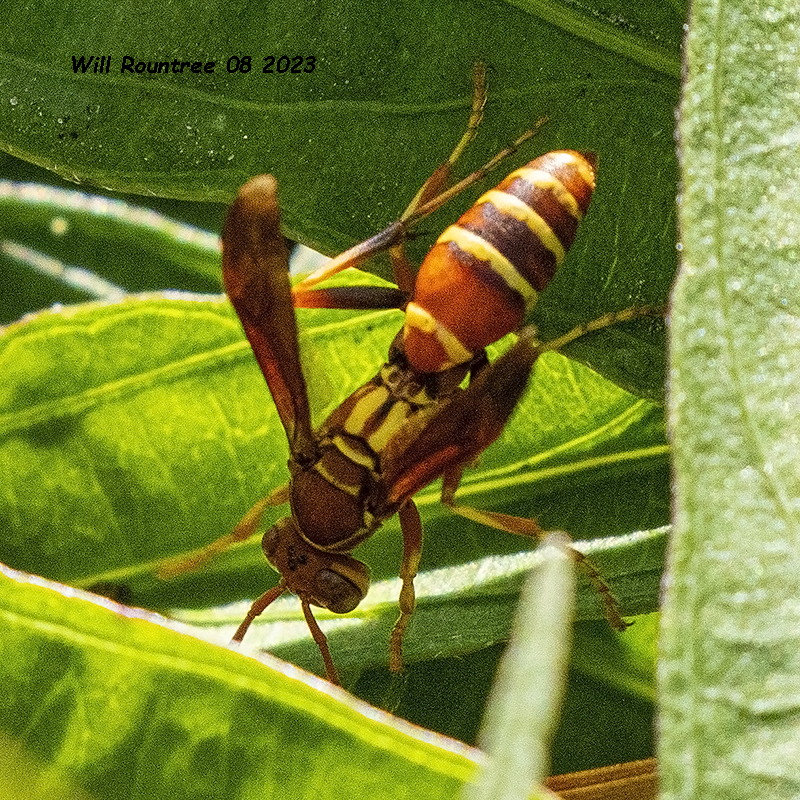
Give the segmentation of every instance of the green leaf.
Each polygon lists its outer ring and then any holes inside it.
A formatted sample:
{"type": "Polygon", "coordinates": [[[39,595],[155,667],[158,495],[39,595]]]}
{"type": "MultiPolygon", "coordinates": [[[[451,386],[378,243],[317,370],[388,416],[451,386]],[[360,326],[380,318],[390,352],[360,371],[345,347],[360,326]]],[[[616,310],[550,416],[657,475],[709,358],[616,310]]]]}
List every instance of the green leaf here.
{"type": "Polygon", "coordinates": [[[115,606],[4,568],[0,577],[0,617],[4,633],[0,645],[0,668],[4,689],[0,712],[0,764],[26,766],[29,786],[65,791],[70,786],[82,787],[92,797],[203,798],[260,798],[265,796],[335,798],[343,796],[449,798],[473,772],[476,752],[456,742],[422,732],[284,664],[280,671],[165,626],[154,615],[115,606]]]}
{"type": "Polygon", "coordinates": [[[488,704],[479,741],[488,758],[474,784],[465,788],[462,797],[467,800],[526,800],[533,786],[541,786],[548,774],[550,744],[559,714],[560,701],[565,685],[570,644],[569,635],[574,608],[575,576],[568,552],[569,542],[562,534],[548,536],[542,548],[542,560],[540,568],[531,572],[525,583],[514,623],[513,635],[501,663],[491,698],[488,704]]]}
{"type": "MultiPolygon", "coordinates": [[[[523,581],[530,572],[541,566],[543,555],[538,548],[535,552],[490,556],[460,565],[422,572],[415,582],[417,600],[412,632],[404,644],[404,658],[408,664],[438,659],[462,657],[508,640],[523,581]]],[[[401,584],[399,578],[375,583],[356,610],[342,617],[321,609],[314,611],[336,657],[337,666],[353,683],[360,670],[388,663],[388,639],[398,615],[397,602],[401,584]]],[[[616,598],[628,615],[643,614],[655,609],[667,534],[662,529],[578,544],[578,548],[589,556],[613,589],[616,598]],[[636,571],[630,572],[630,564],[636,558],[636,571]]],[[[267,650],[310,671],[322,671],[321,659],[317,646],[310,638],[298,600],[288,596],[277,601],[254,623],[243,647],[248,652],[267,650]]],[[[248,609],[249,601],[208,609],[171,612],[177,619],[206,631],[204,635],[224,645],[248,609]]],[[[578,620],[603,619],[603,609],[597,592],[582,574],[575,615],[578,620]]],[[[642,694],[641,676],[638,683],[618,686],[627,694],[642,694]]]]}
{"type": "MultiPolygon", "coordinates": [[[[0,341],[0,367],[6,377],[0,396],[0,467],[6,479],[2,517],[9,531],[0,548],[1,557],[18,568],[88,587],[99,581],[118,581],[131,587],[138,603],[152,607],[241,597],[258,593],[267,577],[258,544],[243,546],[213,571],[210,584],[196,578],[168,585],[153,580],[154,561],[190,551],[229,530],[256,499],[286,480],[287,444],[265,385],[227,301],[131,297],[117,304],[92,305],[45,313],[9,329],[0,341]]],[[[482,456],[480,469],[466,473],[459,501],[539,518],[543,525],[568,529],[578,538],[615,535],[660,524],[666,517],[666,447],[660,408],[631,396],[579,366],[549,353],[537,366],[531,388],[502,438],[482,456]],[[576,494],[593,506],[590,518],[575,503],[576,494]]],[[[323,310],[302,315],[308,371],[322,367],[329,385],[320,417],[375,373],[401,320],[397,312],[343,315],[323,310]]],[[[458,519],[441,507],[435,485],[419,495],[419,505],[431,534],[423,567],[463,563],[493,552],[513,552],[529,546],[524,540],[458,519]]],[[[400,539],[395,521],[359,550],[377,577],[397,575],[400,539]]]]}
{"type": "Polygon", "coordinates": [[[3,284],[9,288],[0,302],[0,322],[10,322],[30,310],[49,305],[55,301],[80,301],[90,299],[115,299],[126,291],[147,291],[166,287],[208,292],[221,290],[219,271],[219,245],[217,237],[197,228],[178,223],[151,210],[117,200],[35,184],[0,181],[0,269],[3,284]]]}
{"type": "MultiPolygon", "coordinates": [[[[254,597],[275,580],[256,542],[245,544],[198,575],[166,583],[153,578],[154,562],[201,545],[230,529],[254,500],[286,479],[286,444],[269,395],[232,311],[224,301],[132,297],[116,304],[92,305],[45,313],[7,330],[0,347],[4,384],[0,462],[4,488],[2,558],[11,564],[87,587],[103,583],[135,605],[161,609],[210,608],[228,600],[254,597]]],[[[478,506],[539,517],[545,526],[568,529],[577,537],[620,534],[664,521],[668,511],[666,453],[660,408],[631,396],[560,356],[550,355],[539,364],[529,394],[501,440],[484,454],[480,468],[467,474],[461,499],[478,506]]],[[[467,665],[506,639],[522,576],[531,563],[509,563],[508,583],[473,598],[448,590],[440,574],[419,577],[420,606],[405,645],[407,660],[427,674],[429,665],[455,658],[467,665]]],[[[329,311],[302,314],[306,363],[312,376],[322,366],[332,386],[322,394],[331,406],[372,374],[399,325],[397,313],[355,314],[345,320],[329,311]]],[[[332,650],[345,676],[376,702],[389,702],[370,670],[386,663],[388,633],[396,617],[397,581],[375,605],[369,602],[330,633],[332,650]]],[[[474,560],[531,547],[522,539],[459,520],[442,510],[435,486],[419,497],[427,536],[422,569],[461,565],[468,574],[474,560]]],[[[602,542],[590,555],[629,615],[656,608],[664,542],[662,533],[652,540],[602,542]]],[[[397,575],[401,538],[395,520],[358,550],[377,578],[397,575]]],[[[319,654],[300,623],[301,639],[274,648],[275,652],[311,669],[319,669],[319,654]]],[[[218,620],[217,642],[226,642],[243,613],[239,607],[218,620]]],[[[601,614],[595,592],[584,586],[580,606],[583,619],[601,614]]],[[[424,686],[412,682],[401,708],[412,717],[426,707],[414,699],[424,686]]],[[[285,605],[264,616],[264,637],[287,610],[285,605]]],[[[465,737],[474,723],[464,717],[454,728],[465,737]]],[[[262,642],[261,624],[252,629],[252,646],[262,642]]],[[[287,613],[298,628],[297,603],[287,613]]]]}
{"type": "Polygon", "coordinates": [[[687,52],[688,80],[681,112],[683,265],[676,286],[672,316],[672,382],[670,398],[675,456],[675,534],[663,627],[661,776],[665,798],[797,797],[800,790],[796,756],[800,743],[797,710],[800,676],[798,653],[798,597],[800,593],[800,461],[797,456],[800,439],[800,275],[798,271],[800,202],[795,187],[800,168],[797,95],[798,53],[797,8],[795,2],[726,2],[694,2],[687,52]]]}
{"type": "MultiPolygon", "coordinates": [[[[254,597],[275,580],[256,542],[244,544],[197,575],[166,583],[153,578],[154,563],[166,556],[184,553],[229,530],[254,500],[286,479],[286,443],[269,395],[232,311],[223,299],[129,298],[117,304],[97,304],[44,313],[7,330],[0,342],[0,368],[5,376],[0,421],[0,471],[4,477],[2,559],[34,572],[125,596],[130,604],[175,611],[197,606],[197,624],[214,617],[209,610],[228,600],[254,597]]],[[[478,506],[539,517],[543,525],[568,529],[577,537],[621,534],[664,521],[668,511],[666,451],[660,408],[631,396],[560,356],[550,355],[539,364],[529,393],[502,439],[485,453],[479,468],[467,473],[460,499],[478,506]]],[[[534,561],[511,557],[498,581],[469,594],[435,571],[418,579],[420,603],[405,645],[407,661],[416,671],[400,702],[403,713],[469,737],[480,711],[474,673],[507,637],[522,578],[534,561]],[[477,714],[447,721],[431,716],[430,692],[422,681],[434,664],[445,665],[456,659],[477,714]]],[[[329,382],[320,416],[373,373],[398,327],[397,313],[340,315],[307,311],[301,318],[308,372],[329,382]]],[[[397,579],[343,620],[323,619],[337,663],[351,686],[375,702],[389,703],[392,690],[374,670],[386,668],[388,631],[396,620],[397,579]]],[[[450,567],[456,575],[492,574],[474,560],[530,548],[528,541],[460,520],[443,511],[434,486],[419,497],[426,533],[423,570],[450,567]]],[[[629,615],[654,609],[657,603],[665,534],[631,540],[619,539],[588,544],[590,555],[629,615]]],[[[268,642],[273,652],[315,671],[320,668],[319,653],[305,631],[296,602],[274,607],[250,632],[248,648],[268,642]],[[288,619],[295,629],[289,640],[276,644],[272,632],[288,619]]],[[[395,520],[358,550],[377,578],[397,576],[401,538],[395,520]]],[[[225,643],[244,612],[240,606],[216,614],[215,642],[225,643]]],[[[579,617],[589,620],[601,614],[596,593],[584,584],[579,601],[579,617]]],[[[629,690],[611,687],[605,698],[616,697],[630,710],[629,690]]],[[[485,687],[494,671],[484,665],[485,687]]]]}
{"type": "MultiPolygon", "coordinates": [[[[576,133],[574,147],[595,136],[610,154],[631,148],[642,126],[652,135],[652,112],[659,112],[667,123],[678,82],[682,11],[620,2],[581,11],[559,3],[525,3],[522,11],[506,3],[351,3],[325,9],[310,1],[292,5],[292,14],[275,4],[241,10],[220,2],[188,2],[170,16],[155,2],[116,8],[113,27],[89,29],[81,21],[108,10],[96,0],[91,5],[72,3],[50,8],[46,15],[34,7],[13,9],[4,23],[2,73],[6,108],[1,129],[5,149],[70,176],[119,190],[228,201],[245,179],[269,167],[287,185],[285,201],[291,218],[319,216],[318,230],[329,243],[325,250],[341,250],[348,241],[330,239],[353,227],[352,210],[359,210],[360,240],[378,226],[362,209],[381,214],[371,201],[411,195],[459,137],[469,105],[469,78],[472,62],[482,59],[491,67],[493,114],[486,114],[486,154],[546,113],[554,120],[548,140],[560,131],[576,133]],[[185,58],[215,62],[214,72],[148,75],[121,71],[125,54],[142,63],[185,58]],[[297,53],[315,57],[313,72],[263,74],[265,56],[297,53]],[[76,71],[72,57],[110,55],[110,74],[76,71]],[[596,108],[617,116],[623,103],[627,112],[623,128],[609,131],[597,125],[596,108]],[[228,59],[251,56],[251,71],[229,71],[228,59]],[[323,165],[328,192],[315,192],[309,205],[309,186],[317,187],[323,165]],[[469,22],[471,34],[460,37],[453,27],[455,17],[469,22]]],[[[670,125],[658,132],[669,156],[670,125]]]]}
{"type": "MultiPolygon", "coordinates": [[[[470,73],[473,62],[483,60],[489,67],[489,99],[479,137],[457,167],[461,175],[469,172],[546,114],[550,120],[538,137],[508,167],[553,148],[565,147],[596,152],[600,163],[599,187],[569,263],[583,268],[557,276],[534,318],[548,338],[617,307],[665,303],[675,268],[673,111],[677,97],[683,10],[624,2],[583,8],[555,3],[526,4],[522,9],[501,2],[370,2],[319,8],[315,1],[292,5],[291,14],[276,3],[242,10],[227,3],[188,2],[166,19],[160,2],[108,8],[99,0],[90,5],[73,0],[40,16],[25,7],[12,10],[0,31],[0,108],[0,147],[76,180],[122,191],[226,203],[251,175],[270,170],[278,177],[286,231],[294,238],[330,255],[369,236],[394,220],[463,133],[471,101],[470,73]],[[144,62],[179,58],[216,59],[214,74],[119,75],[126,53],[144,62]],[[318,59],[312,73],[263,75],[265,55],[312,54],[318,59]],[[74,73],[72,56],[110,54],[114,70],[108,75],[74,73]],[[253,71],[227,73],[227,58],[250,54],[253,71]],[[114,18],[108,29],[86,31],[77,20],[114,18]]],[[[627,386],[659,398],[665,369],[659,329],[631,337],[612,331],[599,339],[626,354],[624,370],[592,342],[577,342],[569,351],[627,386]]],[[[434,235],[477,197],[479,186],[424,223],[414,254],[417,259],[429,248],[434,235]]]]}

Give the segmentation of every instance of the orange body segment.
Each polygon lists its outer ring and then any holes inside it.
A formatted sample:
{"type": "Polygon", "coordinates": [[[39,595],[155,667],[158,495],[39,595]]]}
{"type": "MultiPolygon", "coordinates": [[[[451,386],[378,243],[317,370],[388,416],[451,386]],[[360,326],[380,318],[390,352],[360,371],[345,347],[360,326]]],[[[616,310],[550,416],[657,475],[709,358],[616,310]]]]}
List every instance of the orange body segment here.
{"type": "Polygon", "coordinates": [[[595,157],[573,151],[556,151],[539,157],[518,169],[487,193],[444,232],[421,265],[404,328],[404,346],[411,366],[421,371],[440,371],[467,360],[480,350],[520,327],[526,314],[535,305],[539,292],[546,287],[574,240],[578,224],[588,209],[595,183],[595,157]]]}

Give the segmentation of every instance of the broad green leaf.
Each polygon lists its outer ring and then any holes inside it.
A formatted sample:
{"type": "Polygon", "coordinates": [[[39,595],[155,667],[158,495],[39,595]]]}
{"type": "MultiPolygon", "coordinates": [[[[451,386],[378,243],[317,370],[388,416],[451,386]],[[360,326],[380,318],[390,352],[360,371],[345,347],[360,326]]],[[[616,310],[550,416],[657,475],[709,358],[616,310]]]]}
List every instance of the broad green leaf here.
{"type": "MultiPolygon", "coordinates": [[[[310,216],[308,187],[318,188],[323,176],[330,191],[311,193],[322,208],[328,240],[358,208],[364,238],[388,193],[409,197],[459,137],[469,103],[471,63],[481,59],[490,66],[495,114],[487,114],[485,153],[544,114],[552,117],[554,130],[580,132],[575,147],[594,137],[612,153],[634,147],[637,125],[651,132],[654,111],[668,120],[677,85],[683,9],[620,2],[578,10],[565,4],[464,2],[395,4],[379,0],[322,8],[313,2],[294,3],[291,16],[280,3],[240,10],[226,4],[189,2],[167,17],[158,3],[117,6],[114,27],[90,29],[84,20],[107,9],[97,0],[90,5],[71,3],[45,9],[35,6],[11,9],[3,28],[3,148],[69,176],[119,190],[227,201],[245,178],[269,168],[296,188],[286,188],[290,217],[310,216]],[[214,72],[146,75],[120,71],[126,54],[143,63],[176,59],[215,60],[214,72]],[[313,71],[264,74],[265,57],[284,54],[314,56],[313,71]],[[77,69],[72,57],[110,55],[109,75],[77,69]],[[626,123],[615,131],[596,123],[599,110],[626,123]],[[251,71],[230,71],[229,58],[252,57],[251,71]],[[462,39],[452,24],[457,20],[470,24],[462,39]],[[621,102],[630,115],[620,117],[621,102]]],[[[343,249],[343,239],[322,249],[343,249]]],[[[671,125],[658,133],[669,141],[671,125]]]]}
{"type": "MultiPolygon", "coordinates": [[[[292,237],[331,255],[379,230],[399,214],[434,167],[445,158],[463,131],[471,102],[470,67],[479,59],[489,67],[489,99],[479,136],[459,166],[461,175],[476,167],[544,115],[550,120],[538,137],[509,166],[559,146],[597,152],[600,165],[599,187],[570,262],[585,268],[558,276],[534,318],[548,337],[609,310],[639,303],[665,303],[674,270],[674,203],[676,176],[672,133],[684,9],[643,2],[578,6],[556,3],[448,2],[396,3],[385,0],[321,7],[315,2],[236,8],[227,3],[188,2],[166,18],[161,4],[114,5],[71,1],[56,8],[14,7],[0,29],[0,108],[0,147],[68,177],[115,190],[226,203],[251,175],[271,170],[279,179],[286,228],[292,237]],[[118,74],[126,53],[142,61],[180,58],[215,59],[214,74],[118,74]],[[265,55],[312,54],[318,59],[312,73],[263,75],[265,55]],[[74,73],[72,56],[110,54],[114,70],[108,75],[74,73]],[[252,72],[227,72],[227,58],[252,55],[252,72]],[[110,17],[115,25],[87,29],[82,21],[110,17]]],[[[625,352],[625,368],[589,341],[575,344],[571,351],[627,386],[659,396],[664,366],[660,334],[656,331],[633,339],[609,331],[609,346],[625,352]]],[[[476,197],[476,188],[423,224],[414,252],[417,258],[430,246],[432,236],[476,197]]]]}
{"type": "MultiPolygon", "coordinates": [[[[100,581],[116,581],[133,587],[135,601],[152,608],[254,596],[269,578],[258,544],[246,545],[201,577],[171,585],[153,580],[153,561],[192,550],[229,530],[257,498],[286,481],[287,444],[263,380],[227,301],[131,297],[117,304],[91,305],[46,313],[7,330],[0,342],[0,367],[7,378],[0,389],[0,470],[4,476],[2,516],[9,531],[2,545],[2,557],[14,566],[86,587],[100,581]]],[[[482,456],[480,468],[465,475],[460,502],[538,517],[543,526],[565,528],[577,538],[616,535],[661,524],[667,513],[666,454],[660,408],[628,394],[556,354],[540,358],[530,390],[501,440],[482,456]]],[[[331,311],[303,314],[309,372],[323,366],[328,384],[322,415],[376,371],[400,322],[397,311],[341,316],[331,311]]],[[[464,563],[489,553],[528,549],[529,542],[455,518],[441,507],[435,485],[418,496],[429,534],[423,567],[464,563]]],[[[378,578],[398,574],[400,538],[395,521],[359,550],[378,578]]]]}
{"type": "Polygon", "coordinates": [[[661,774],[665,798],[797,797],[800,792],[798,702],[800,694],[799,618],[800,554],[800,391],[800,272],[800,220],[797,81],[800,53],[796,2],[695,2],[687,46],[688,81],[681,111],[683,264],[676,287],[672,317],[672,380],[670,399],[675,460],[675,534],[663,627],[661,774]]]}
{"type": "MultiPolygon", "coordinates": [[[[275,580],[256,542],[245,544],[193,577],[165,583],[152,576],[156,560],[185,552],[228,531],[255,499],[286,479],[286,444],[269,395],[227,302],[132,297],[120,303],[79,307],[44,314],[8,330],[2,339],[3,409],[0,454],[3,483],[3,559],[31,571],[118,594],[134,605],[176,611],[192,604],[202,610],[233,599],[252,599],[275,580]]],[[[539,363],[530,393],[499,443],[485,453],[479,468],[467,474],[460,498],[474,505],[539,517],[544,526],[567,529],[577,538],[622,534],[664,522],[668,512],[666,453],[660,409],[622,391],[583,368],[553,354],[539,363]]],[[[531,564],[523,561],[511,569],[506,584],[470,598],[442,583],[440,574],[419,578],[420,606],[406,642],[407,663],[432,676],[429,664],[455,659],[462,667],[476,716],[436,722],[426,714],[432,699],[422,677],[413,679],[400,707],[404,714],[468,736],[480,713],[479,698],[491,679],[492,669],[483,666],[484,688],[477,690],[474,673],[507,635],[522,578],[531,564]]],[[[374,372],[398,326],[397,313],[357,314],[347,319],[324,312],[301,315],[308,374],[327,373],[327,390],[321,392],[329,407],[374,372]]],[[[375,604],[368,603],[329,633],[338,665],[357,691],[379,703],[389,702],[373,669],[386,664],[388,633],[396,617],[397,581],[375,604]]],[[[426,532],[423,570],[449,566],[469,572],[472,560],[532,547],[519,538],[458,520],[441,509],[435,486],[419,496],[426,532]]],[[[664,534],[651,540],[601,542],[590,555],[629,615],[654,609],[657,603],[664,534]]],[[[295,602],[264,616],[264,638],[284,614],[295,627],[294,640],[272,648],[275,653],[317,671],[320,656],[304,630],[295,602]]],[[[397,576],[401,538],[394,520],[357,552],[371,567],[375,579],[397,576]]],[[[243,612],[237,607],[218,619],[217,641],[226,642],[243,612]]],[[[581,619],[599,616],[597,594],[584,585],[579,606],[581,619]]],[[[255,625],[248,646],[262,644],[262,625],[255,625]]],[[[569,768],[596,764],[591,760],[566,762],[569,768]]],[[[623,688],[624,708],[635,702],[623,688]]],[[[625,758],[629,751],[616,749],[611,758],[625,758]]]]}
{"type": "Polygon", "coordinates": [[[287,794],[318,785],[321,773],[337,772],[333,781],[368,795],[362,773],[347,766],[354,753],[363,745],[368,763],[377,770],[371,796],[381,796],[384,770],[398,769],[401,783],[406,770],[438,773],[437,788],[459,785],[472,771],[473,753],[427,733],[425,747],[407,739],[404,726],[265,655],[263,666],[237,653],[224,651],[186,636],[187,628],[170,624],[141,610],[125,608],[6,569],[0,579],[0,612],[6,634],[0,644],[7,701],[0,705],[0,763],[13,773],[25,768],[27,797],[55,796],[57,786],[69,797],[78,797],[76,785],[95,790],[93,797],[131,796],[127,790],[156,798],[178,786],[182,796],[258,797],[275,780],[287,781],[287,794]],[[268,740],[270,753],[293,753],[290,765],[276,777],[276,758],[262,756],[268,740]],[[134,753],[146,753],[131,785],[130,760],[134,753]],[[337,746],[343,746],[348,756],[336,756],[337,746]],[[171,739],[159,745],[162,732],[171,739]],[[292,767],[297,758],[306,766],[292,767]],[[362,744],[353,747],[351,735],[362,744]],[[95,747],[80,747],[89,740],[95,747]],[[396,754],[394,761],[383,750],[396,754]]]}
{"type": "Polygon", "coordinates": [[[50,789],[54,793],[18,796],[51,797],[70,785],[78,791],[70,797],[184,798],[201,800],[277,797],[388,797],[451,798],[474,771],[477,753],[458,743],[412,727],[288,666],[269,668],[274,659],[265,664],[196,639],[161,623],[154,615],[89,600],[80,593],[3,568],[0,578],[0,617],[4,633],[0,643],[0,670],[4,686],[0,714],[0,763],[15,775],[14,765],[28,769],[28,786],[50,789]]]}

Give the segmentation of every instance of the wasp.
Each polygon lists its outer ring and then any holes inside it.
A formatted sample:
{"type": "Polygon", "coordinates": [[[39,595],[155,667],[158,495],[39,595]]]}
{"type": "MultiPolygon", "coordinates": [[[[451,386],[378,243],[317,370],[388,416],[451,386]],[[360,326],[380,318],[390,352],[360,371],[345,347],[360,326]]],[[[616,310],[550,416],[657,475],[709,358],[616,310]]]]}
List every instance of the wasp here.
{"type": "MultiPolygon", "coordinates": [[[[224,284],[272,395],[289,444],[289,482],[258,502],[232,533],[204,549],[194,563],[255,532],[266,507],[289,502],[291,513],[265,532],[262,546],[268,562],[281,574],[280,582],[255,601],[232,639],[241,641],[253,620],[284,592],[296,593],[331,682],[340,682],[326,639],[310,608],[315,605],[339,614],[352,611],[368,593],[369,569],[350,553],[397,513],[403,536],[399,617],[390,635],[390,669],[402,670],[402,641],[415,605],[414,584],[422,552],[422,523],[412,497],[437,478],[443,478],[441,501],[456,513],[489,526],[538,539],[543,533],[535,521],[459,505],[454,499],[463,471],[501,434],[525,388],[537,357],[591,331],[655,311],[640,307],[604,316],[548,343],[538,342],[534,328],[522,323],[566,255],[590,203],[596,180],[596,157],[568,149],[544,154],[511,173],[441,234],[415,275],[403,249],[411,226],[492,169],[535,132],[533,128],[475,172],[448,190],[451,168],[477,128],[486,98],[483,72],[476,69],[472,112],[467,130],[449,158],[427,181],[400,219],[380,233],[349,250],[292,288],[289,280],[287,243],[281,233],[276,179],[268,175],[253,178],[241,188],[228,213],[222,235],[224,284]],[[301,368],[295,307],[404,308],[405,322],[391,345],[386,362],[371,380],[356,390],[316,429],[312,427],[306,386],[301,368]],[[369,287],[318,288],[320,282],[388,248],[399,288],[369,287]],[[516,330],[519,339],[505,354],[489,364],[485,347],[516,330]]],[[[575,550],[603,598],[609,620],[617,628],[625,627],[614,599],[595,569],[575,550]]]]}

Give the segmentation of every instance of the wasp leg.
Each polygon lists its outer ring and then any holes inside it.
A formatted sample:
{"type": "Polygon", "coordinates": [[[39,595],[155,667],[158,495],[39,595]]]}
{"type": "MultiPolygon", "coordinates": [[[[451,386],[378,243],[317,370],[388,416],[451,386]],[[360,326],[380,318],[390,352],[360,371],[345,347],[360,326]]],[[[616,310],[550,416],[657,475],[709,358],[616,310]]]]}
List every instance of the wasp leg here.
{"type": "Polygon", "coordinates": [[[437,210],[474,183],[482,180],[505,159],[515,154],[524,142],[533,137],[547,121],[547,117],[541,117],[531,128],[526,131],[505,148],[499,152],[486,163],[451,187],[421,204],[408,214],[404,220],[406,228],[410,228],[413,224],[437,210]]]}
{"type": "MultiPolygon", "coordinates": [[[[315,618],[307,600],[301,597],[301,606],[309,630],[320,651],[324,664],[328,680],[335,685],[342,685],[332,658],[326,637],[315,618]]],[[[232,638],[232,642],[241,642],[253,621],[264,612],[270,604],[288,590],[283,579],[279,584],[270,589],[253,602],[246,616],[232,638]]]]}
{"type": "Polygon", "coordinates": [[[454,148],[447,160],[438,166],[417,193],[401,216],[401,220],[405,220],[412,215],[419,206],[423,205],[440,194],[450,181],[452,168],[464,151],[476,136],[478,128],[482,120],[487,97],[486,66],[481,62],[475,62],[472,71],[473,90],[471,111],[465,132],[454,148]]]}
{"type": "Polygon", "coordinates": [[[313,638],[318,647],[324,663],[327,677],[331,683],[341,686],[341,682],[333,661],[328,644],[327,639],[316,620],[310,607],[309,602],[305,599],[301,597],[301,605],[306,622],[313,638]]]}
{"type": "Polygon", "coordinates": [[[400,570],[402,586],[399,598],[400,615],[391,633],[390,640],[390,655],[389,664],[391,672],[400,672],[402,668],[402,642],[415,606],[415,595],[414,582],[420,563],[422,548],[422,528],[420,516],[415,504],[409,500],[398,511],[403,537],[403,559],[400,570]]]}
{"type": "Polygon", "coordinates": [[[317,308],[351,310],[403,309],[408,302],[409,294],[401,289],[388,286],[339,286],[299,291],[293,294],[294,308],[317,308]]]}
{"type": "Polygon", "coordinates": [[[404,246],[409,230],[416,222],[434,212],[465,189],[483,178],[504,160],[514,154],[523,143],[535,135],[548,118],[543,117],[508,146],[499,152],[485,164],[450,188],[445,189],[450,180],[453,165],[474,137],[481,120],[486,97],[485,66],[477,63],[472,73],[474,86],[472,109],[466,131],[448,159],[438,167],[426,181],[398,220],[379,233],[343,252],[292,288],[296,306],[300,306],[299,297],[308,294],[313,287],[347,268],[355,267],[382,251],[390,250],[398,286],[408,295],[413,288],[414,273],[405,257],[404,246]]]}
{"type": "Polygon", "coordinates": [[[183,556],[164,560],[156,570],[156,576],[163,580],[167,580],[185,572],[190,572],[198,570],[213,558],[237,543],[248,539],[255,534],[265,511],[269,507],[283,504],[290,499],[290,485],[286,484],[275,490],[266,497],[258,501],[246,514],[231,532],[219,538],[207,545],[183,556]]]}
{"type": "MultiPolygon", "coordinates": [[[[496,512],[486,511],[456,504],[454,496],[462,477],[462,469],[457,469],[444,474],[441,502],[456,514],[492,528],[528,537],[541,542],[546,533],[535,520],[496,512]]],[[[597,569],[587,557],[574,547],[570,545],[569,550],[571,556],[582,570],[600,597],[603,604],[605,616],[611,627],[622,632],[629,626],[622,618],[618,602],[597,569]]]]}
{"type": "MultiPolygon", "coordinates": [[[[436,168],[417,193],[399,219],[379,233],[347,250],[310,275],[294,287],[295,306],[305,308],[303,299],[312,287],[348,268],[357,266],[380,251],[390,250],[398,286],[409,296],[413,290],[415,273],[405,257],[403,245],[408,235],[408,225],[405,220],[414,213],[418,207],[438,195],[450,181],[452,167],[474,137],[481,121],[486,100],[486,71],[484,63],[478,62],[473,66],[473,88],[472,107],[466,130],[447,160],[436,168]]],[[[336,308],[351,308],[336,304],[336,308]]]]}
{"type": "Polygon", "coordinates": [[[232,638],[232,642],[241,642],[253,621],[264,612],[271,603],[288,590],[285,583],[282,579],[278,584],[265,592],[253,602],[244,619],[237,629],[232,638]]]}
{"type": "Polygon", "coordinates": [[[667,310],[665,306],[643,305],[641,306],[633,306],[617,311],[609,312],[593,320],[581,324],[564,334],[552,340],[542,343],[536,342],[540,352],[551,351],[557,351],[573,341],[582,337],[587,334],[599,331],[617,324],[626,322],[645,317],[663,317],[667,310]]]}

